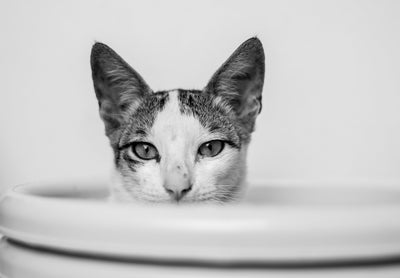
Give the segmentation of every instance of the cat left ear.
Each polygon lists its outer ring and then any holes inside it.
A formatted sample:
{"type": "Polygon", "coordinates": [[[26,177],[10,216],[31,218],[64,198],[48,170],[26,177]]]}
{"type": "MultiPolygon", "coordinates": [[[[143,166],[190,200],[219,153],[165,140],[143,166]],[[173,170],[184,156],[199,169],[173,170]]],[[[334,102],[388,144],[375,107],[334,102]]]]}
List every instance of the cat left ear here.
{"type": "Polygon", "coordinates": [[[153,92],[140,75],[123,60],[119,55],[106,45],[101,43],[95,43],[92,48],[91,55],[91,62],[92,76],[95,90],[99,105],[100,115],[104,122],[107,136],[111,139],[115,131],[119,130],[121,125],[127,122],[129,118],[129,112],[135,108],[144,96],[153,92]]]}
{"type": "Polygon", "coordinates": [[[253,131],[256,116],[261,112],[262,104],[261,103],[265,69],[265,58],[262,43],[258,38],[254,37],[249,39],[240,45],[228,59],[217,71],[213,76],[204,90],[207,92],[221,97],[229,103],[235,111],[237,116],[248,128],[249,132],[253,131]]]}

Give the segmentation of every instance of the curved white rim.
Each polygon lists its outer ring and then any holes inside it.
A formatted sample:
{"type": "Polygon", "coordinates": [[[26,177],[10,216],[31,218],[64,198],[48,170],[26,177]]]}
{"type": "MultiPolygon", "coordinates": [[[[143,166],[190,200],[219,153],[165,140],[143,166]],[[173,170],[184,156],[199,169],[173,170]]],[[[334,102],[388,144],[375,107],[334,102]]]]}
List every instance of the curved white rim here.
{"type": "Polygon", "coordinates": [[[30,189],[36,187],[44,189],[49,185],[34,185],[21,186],[5,195],[0,202],[0,232],[8,237],[28,244],[61,250],[121,257],[135,257],[174,260],[236,262],[258,262],[341,260],[397,256],[400,254],[400,204],[370,206],[321,206],[317,207],[309,206],[251,205],[247,204],[223,206],[190,206],[180,207],[164,205],[158,206],[149,206],[54,198],[32,195],[30,189]]]}

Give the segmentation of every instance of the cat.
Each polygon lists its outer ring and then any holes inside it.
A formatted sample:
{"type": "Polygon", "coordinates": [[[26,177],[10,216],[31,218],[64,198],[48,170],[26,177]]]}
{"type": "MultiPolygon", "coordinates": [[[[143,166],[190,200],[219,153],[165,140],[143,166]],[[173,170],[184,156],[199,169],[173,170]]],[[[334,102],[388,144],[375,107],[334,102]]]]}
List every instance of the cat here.
{"type": "Polygon", "coordinates": [[[254,37],[242,43],[214,74],[208,84],[201,90],[191,90],[179,89],[153,92],[141,76],[107,45],[97,42],[93,45],[91,53],[91,65],[94,87],[99,106],[100,115],[105,125],[105,132],[113,149],[115,169],[115,178],[111,185],[111,198],[116,201],[137,201],[161,203],[192,203],[196,202],[215,203],[225,203],[239,199],[242,195],[245,187],[247,150],[255,124],[256,117],[261,112],[265,65],[265,58],[262,43],[258,38],[254,37]]]}

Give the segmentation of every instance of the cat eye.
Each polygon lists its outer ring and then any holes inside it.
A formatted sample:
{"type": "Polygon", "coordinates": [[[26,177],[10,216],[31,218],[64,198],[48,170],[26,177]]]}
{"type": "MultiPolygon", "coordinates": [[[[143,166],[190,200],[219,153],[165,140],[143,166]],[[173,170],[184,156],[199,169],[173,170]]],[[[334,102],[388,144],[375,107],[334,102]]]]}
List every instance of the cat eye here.
{"type": "Polygon", "coordinates": [[[159,155],[157,150],[152,144],[143,142],[138,142],[133,144],[132,143],[131,149],[132,147],[132,150],[136,156],[144,160],[147,160],[156,159],[159,155]]]}
{"type": "Polygon", "coordinates": [[[213,157],[219,154],[223,149],[225,144],[223,141],[219,140],[214,140],[205,143],[201,145],[198,151],[199,154],[205,157],[213,157]]]}

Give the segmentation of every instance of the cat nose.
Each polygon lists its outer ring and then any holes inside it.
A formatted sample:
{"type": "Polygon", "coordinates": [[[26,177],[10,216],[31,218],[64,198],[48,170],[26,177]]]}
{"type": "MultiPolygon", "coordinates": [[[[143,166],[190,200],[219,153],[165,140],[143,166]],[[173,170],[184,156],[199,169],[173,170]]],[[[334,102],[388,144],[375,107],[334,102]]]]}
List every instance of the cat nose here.
{"type": "Polygon", "coordinates": [[[168,167],[165,170],[164,175],[165,173],[164,187],[166,191],[170,196],[173,200],[178,201],[182,199],[192,188],[191,175],[187,166],[182,162],[177,162],[173,163],[169,163],[168,167]]]}
{"type": "Polygon", "coordinates": [[[187,182],[183,184],[175,184],[177,183],[169,184],[169,183],[164,185],[164,187],[167,192],[171,197],[172,198],[177,201],[181,200],[183,197],[185,195],[190,191],[192,187],[191,183],[187,182]]]}
{"type": "Polygon", "coordinates": [[[187,173],[178,172],[170,171],[167,175],[164,185],[164,187],[166,191],[171,197],[172,198],[177,201],[181,200],[192,188],[192,184],[189,177],[187,173]]]}

